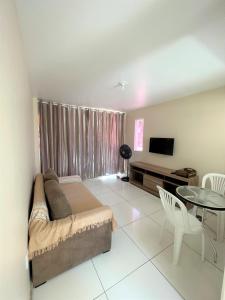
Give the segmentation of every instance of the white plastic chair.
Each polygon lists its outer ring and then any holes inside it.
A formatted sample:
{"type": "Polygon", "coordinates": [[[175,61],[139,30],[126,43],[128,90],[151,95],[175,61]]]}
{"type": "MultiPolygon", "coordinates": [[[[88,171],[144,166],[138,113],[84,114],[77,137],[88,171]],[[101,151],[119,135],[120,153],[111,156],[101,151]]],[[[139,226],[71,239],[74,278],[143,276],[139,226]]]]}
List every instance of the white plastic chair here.
{"type": "MultiPolygon", "coordinates": [[[[206,186],[207,181],[211,182],[210,183],[210,189],[224,196],[225,194],[225,175],[223,174],[214,173],[210,173],[205,175],[204,174],[202,181],[202,187],[205,188],[206,186]]],[[[216,239],[222,241],[224,237],[224,212],[222,211],[214,211],[216,210],[212,211],[217,215],[217,233],[216,231],[217,236],[216,239]]]]}
{"type": "Polygon", "coordinates": [[[204,262],[205,250],[205,239],[204,230],[201,222],[196,218],[192,215],[188,213],[187,209],[183,203],[183,202],[173,195],[159,186],[157,186],[160,196],[161,201],[166,214],[166,217],[164,221],[161,233],[161,238],[168,222],[174,226],[174,241],[173,260],[173,264],[177,264],[179,260],[182,243],[184,233],[185,234],[201,234],[202,240],[202,252],[201,257],[204,262]]]}

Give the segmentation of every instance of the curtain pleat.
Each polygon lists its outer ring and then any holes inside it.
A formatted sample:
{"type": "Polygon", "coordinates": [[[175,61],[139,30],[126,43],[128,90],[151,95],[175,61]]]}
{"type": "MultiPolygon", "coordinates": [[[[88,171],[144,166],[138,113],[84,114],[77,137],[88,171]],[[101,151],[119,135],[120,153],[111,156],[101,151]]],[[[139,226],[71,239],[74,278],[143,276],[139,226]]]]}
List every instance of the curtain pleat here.
{"type": "Polygon", "coordinates": [[[124,113],[96,110],[68,105],[56,104],[39,100],[40,134],[41,164],[42,173],[49,168],[53,168],[59,176],[66,176],[78,174],[83,178],[91,178],[108,174],[113,174],[124,171],[124,165],[119,153],[119,148],[124,142],[124,127],[125,115],[124,113]]]}

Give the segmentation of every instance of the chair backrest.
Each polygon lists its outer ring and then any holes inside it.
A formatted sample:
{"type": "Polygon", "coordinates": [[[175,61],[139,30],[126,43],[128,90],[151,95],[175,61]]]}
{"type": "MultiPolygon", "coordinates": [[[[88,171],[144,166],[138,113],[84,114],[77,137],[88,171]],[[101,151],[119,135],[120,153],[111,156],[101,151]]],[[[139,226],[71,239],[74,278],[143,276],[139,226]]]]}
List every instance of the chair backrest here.
{"type": "Polygon", "coordinates": [[[157,187],[159,191],[161,201],[166,214],[167,218],[175,227],[175,228],[179,228],[179,226],[181,226],[187,231],[191,231],[188,215],[187,209],[182,201],[181,201],[176,197],[172,194],[162,188],[162,187],[158,186],[157,187]],[[181,218],[177,218],[177,210],[180,209],[181,214],[181,218]]]}
{"type": "Polygon", "coordinates": [[[204,188],[206,185],[207,180],[209,180],[211,189],[212,190],[222,195],[224,195],[225,193],[225,176],[224,174],[210,173],[205,175],[204,176],[202,180],[202,187],[204,188]]]}

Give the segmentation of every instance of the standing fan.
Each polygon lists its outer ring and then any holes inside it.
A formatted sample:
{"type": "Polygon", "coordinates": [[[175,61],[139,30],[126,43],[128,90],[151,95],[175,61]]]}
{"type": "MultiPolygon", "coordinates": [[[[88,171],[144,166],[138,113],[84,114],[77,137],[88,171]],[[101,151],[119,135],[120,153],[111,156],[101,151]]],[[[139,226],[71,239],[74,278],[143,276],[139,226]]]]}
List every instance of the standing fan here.
{"type": "Polygon", "coordinates": [[[121,157],[126,160],[127,160],[127,176],[121,178],[122,181],[124,181],[128,182],[129,180],[128,171],[129,163],[129,159],[130,159],[132,155],[132,151],[130,147],[126,144],[123,144],[120,148],[119,152],[120,152],[121,157]]]}

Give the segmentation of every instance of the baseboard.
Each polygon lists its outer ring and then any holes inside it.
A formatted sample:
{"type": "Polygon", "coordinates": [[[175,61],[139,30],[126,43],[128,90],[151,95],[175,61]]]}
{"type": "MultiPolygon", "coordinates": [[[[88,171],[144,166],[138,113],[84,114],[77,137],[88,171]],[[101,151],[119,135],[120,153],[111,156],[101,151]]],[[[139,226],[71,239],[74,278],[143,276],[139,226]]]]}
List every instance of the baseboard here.
{"type": "Polygon", "coordinates": [[[29,299],[32,300],[33,296],[33,285],[31,280],[30,283],[30,295],[29,299]]]}

